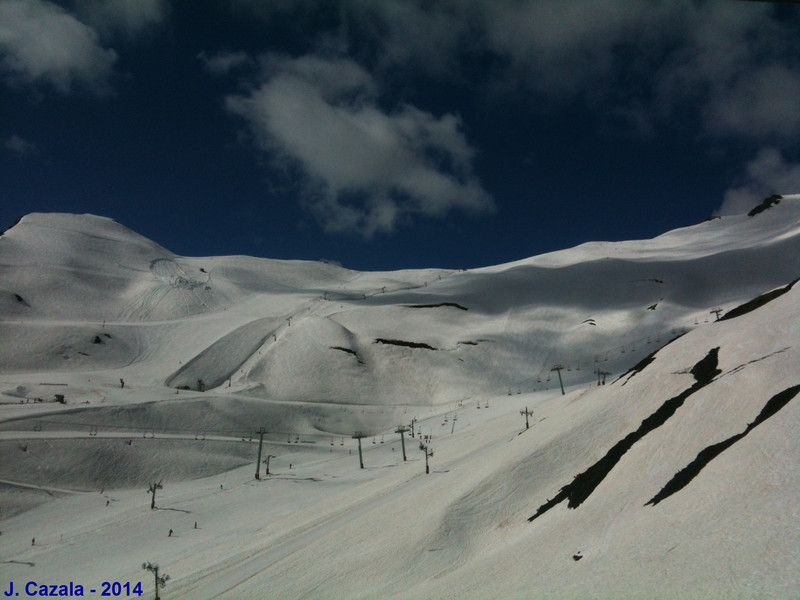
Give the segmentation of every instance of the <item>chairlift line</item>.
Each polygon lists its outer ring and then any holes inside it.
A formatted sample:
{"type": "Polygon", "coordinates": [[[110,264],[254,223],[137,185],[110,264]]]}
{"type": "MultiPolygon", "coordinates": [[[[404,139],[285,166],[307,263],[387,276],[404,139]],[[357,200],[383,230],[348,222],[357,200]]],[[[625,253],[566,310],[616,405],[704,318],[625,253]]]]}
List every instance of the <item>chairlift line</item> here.
{"type": "MultiPolygon", "coordinates": [[[[257,441],[259,432],[225,429],[173,428],[129,426],[70,421],[39,419],[34,422],[35,431],[46,429],[48,436],[58,437],[62,434],[78,434],[82,431],[100,439],[120,438],[126,445],[132,445],[132,436],[140,432],[143,439],[155,439],[157,430],[162,440],[178,440],[192,442],[252,442],[257,441]],[[104,434],[98,433],[102,426],[104,434]]],[[[321,437],[322,444],[326,439],[332,447],[336,445],[335,440],[340,437],[339,446],[345,446],[345,437],[321,433],[310,433],[301,435],[291,432],[285,433],[274,431],[265,433],[266,443],[280,443],[280,435],[286,435],[285,443],[306,444],[316,444],[321,437]]],[[[450,416],[448,412],[445,416],[445,423],[452,423],[451,434],[454,430],[457,413],[450,416]]],[[[476,408],[488,409],[490,402],[477,400],[476,408]]],[[[381,434],[381,440],[377,440],[377,435],[372,436],[373,444],[386,443],[385,434],[381,434]]],[[[425,434],[424,438],[428,443],[432,439],[431,435],[425,434]]],[[[405,431],[416,433],[410,426],[405,431]]],[[[414,418],[411,423],[415,425],[418,419],[414,418]]]]}

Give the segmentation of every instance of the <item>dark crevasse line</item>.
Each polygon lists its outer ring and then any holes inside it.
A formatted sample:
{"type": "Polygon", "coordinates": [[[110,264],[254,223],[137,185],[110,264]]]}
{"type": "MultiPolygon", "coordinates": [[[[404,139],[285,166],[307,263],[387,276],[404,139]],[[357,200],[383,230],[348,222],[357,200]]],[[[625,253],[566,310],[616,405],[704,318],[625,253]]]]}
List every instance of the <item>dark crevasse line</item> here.
{"type": "Polygon", "coordinates": [[[417,309],[428,308],[453,307],[464,311],[468,311],[469,309],[457,303],[451,302],[440,302],[442,303],[430,304],[424,304],[408,305],[404,305],[408,308],[415,308],[417,309]]]}
{"type": "Polygon", "coordinates": [[[625,381],[621,384],[624,386],[633,376],[642,371],[655,360],[657,354],[667,346],[686,334],[682,333],[671,339],[665,344],[642,359],[640,361],[617,378],[614,383],[625,378],[625,381]]]}
{"type": "Polygon", "coordinates": [[[761,307],[791,290],[792,288],[800,279],[796,279],[786,286],[765,293],[747,302],[732,309],[723,315],[719,320],[722,321],[736,318],[753,311],[761,307]]]}
{"type": "Polygon", "coordinates": [[[777,394],[770,399],[756,418],[748,427],[745,433],[747,433],[754,428],[775,414],[780,410],[796,395],[800,392],[800,383],[777,394]]]}
{"type": "MultiPolygon", "coordinates": [[[[655,356],[658,350],[656,350],[642,359],[627,371],[618,377],[618,379],[613,383],[615,383],[629,375],[628,379],[632,378],[633,376],[642,371],[650,364],[655,360],[655,356]]],[[[627,383],[627,379],[621,384],[624,385],[627,383]]]]}
{"type": "Polygon", "coordinates": [[[666,401],[653,413],[642,421],[636,431],[630,433],[617,443],[598,461],[585,471],[575,476],[572,482],[561,488],[557,495],[538,508],[537,512],[527,520],[531,522],[564,500],[568,500],[568,507],[574,509],[584,502],[611,471],[627,451],[647,434],[664,424],[683,404],[687,398],[707,385],[721,371],[717,368],[719,347],[713,349],[690,370],[696,381],[692,386],[680,394],[666,401]]]}
{"type": "Polygon", "coordinates": [[[412,342],[401,340],[392,339],[376,338],[374,343],[393,345],[414,348],[433,350],[437,350],[437,348],[431,346],[425,343],[412,342]]]}
{"type": "Polygon", "coordinates": [[[762,410],[753,422],[748,425],[744,431],[725,440],[707,447],[698,453],[695,459],[682,469],[676,473],[673,477],[646,505],[655,505],[682,489],[687,485],[715,458],[727,449],[750,433],[756,427],[774,415],[791,401],[800,391],[800,383],[783,391],[770,398],[762,410]]]}
{"type": "Polygon", "coordinates": [[[363,364],[362,360],[356,351],[352,350],[352,349],[339,346],[330,346],[329,349],[338,350],[353,355],[357,359],[359,363],[363,364]]]}

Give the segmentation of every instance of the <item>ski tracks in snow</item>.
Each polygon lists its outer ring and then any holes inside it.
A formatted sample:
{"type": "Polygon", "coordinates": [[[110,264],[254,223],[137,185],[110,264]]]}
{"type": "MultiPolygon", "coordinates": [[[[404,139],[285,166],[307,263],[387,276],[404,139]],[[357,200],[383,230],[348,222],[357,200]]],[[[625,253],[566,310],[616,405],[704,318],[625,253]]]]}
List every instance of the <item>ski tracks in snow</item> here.
{"type": "MultiPolygon", "coordinates": [[[[404,475],[366,496],[361,488],[344,492],[356,496],[353,500],[338,504],[336,508],[288,530],[279,530],[265,537],[260,537],[235,551],[226,550],[221,552],[219,548],[208,549],[209,562],[212,566],[202,571],[204,575],[189,582],[173,588],[172,592],[180,597],[190,597],[196,600],[208,600],[221,597],[236,597],[235,590],[242,588],[246,590],[247,582],[287,558],[310,547],[314,542],[341,529],[347,530],[347,525],[379,507],[386,502],[401,488],[406,487],[415,480],[421,481],[423,474],[404,475]],[[221,554],[228,557],[224,562],[212,558],[221,554]]],[[[236,540],[224,544],[228,546],[242,543],[236,540]]],[[[339,498],[332,498],[326,505],[335,504],[339,498]]],[[[249,597],[246,593],[237,597],[249,597]]],[[[191,561],[196,564],[197,556],[191,561]]],[[[256,535],[264,530],[256,530],[256,535]]],[[[174,565],[175,570],[180,565],[174,565]]]]}
{"type": "Polygon", "coordinates": [[[150,269],[153,279],[147,284],[147,288],[136,296],[126,305],[121,314],[121,320],[127,321],[136,320],[140,321],[147,320],[168,296],[175,296],[179,299],[178,304],[189,312],[193,312],[192,307],[203,306],[206,310],[212,308],[197,290],[206,288],[209,278],[205,282],[194,279],[173,259],[163,258],[151,261],[150,269]]]}

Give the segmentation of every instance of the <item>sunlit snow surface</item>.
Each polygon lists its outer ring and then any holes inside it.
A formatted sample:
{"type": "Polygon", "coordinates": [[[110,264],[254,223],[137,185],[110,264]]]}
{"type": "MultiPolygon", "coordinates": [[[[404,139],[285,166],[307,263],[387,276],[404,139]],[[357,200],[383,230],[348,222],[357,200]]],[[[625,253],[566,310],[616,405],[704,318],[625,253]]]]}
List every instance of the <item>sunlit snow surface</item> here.
{"type": "Polygon", "coordinates": [[[717,315],[800,278],[800,196],[788,197],[757,216],[727,216],[642,241],[593,243],[496,267],[464,271],[438,269],[360,274],[331,264],[236,257],[181,258],[107,218],[59,214],[29,214],[0,238],[0,587],[74,582],[99,591],[102,581],[139,582],[150,599],[154,581],[141,563],[156,561],[170,578],[161,598],[797,598],[800,591],[800,396],[779,395],[800,383],[800,286],[737,318],[716,322],[717,315]],[[530,522],[529,518],[616,447],[625,449],[577,508],[559,502],[530,522]],[[648,505],[678,473],[713,455],[679,491],[648,505]],[[692,369],[716,348],[717,374],[697,388],[692,369]],[[254,478],[260,427],[272,474],[254,478]],[[419,444],[419,433],[432,437],[429,475],[419,444]],[[416,436],[405,435],[406,462],[396,428],[413,422],[416,436]],[[675,337],[639,372],[622,374],[675,337]],[[653,428],[641,427],[651,415],[670,413],[653,428]],[[360,470],[356,432],[361,432],[365,470],[360,470]],[[157,482],[156,511],[147,488],[157,482]],[[525,431],[524,408],[534,411],[525,431]],[[567,389],[561,396],[556,365],[567,389]]]}

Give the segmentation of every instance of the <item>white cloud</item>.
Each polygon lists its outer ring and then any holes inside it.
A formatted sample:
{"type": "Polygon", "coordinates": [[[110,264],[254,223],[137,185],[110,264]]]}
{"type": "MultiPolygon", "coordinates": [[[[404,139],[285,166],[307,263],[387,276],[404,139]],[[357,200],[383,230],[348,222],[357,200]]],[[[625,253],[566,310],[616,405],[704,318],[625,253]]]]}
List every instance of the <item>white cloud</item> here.
{"type": "Polygon", "coordinates": [[[689,126],[711,137],[738,136],[758,141],[796,138],[800,133],[800,112],[796,107],[800,84],[800,40],[797,36],[798,19],[795,15],[779,19],[777,9],[767,3],[708,0],[651,0],[643,3],[620,0],[472,0],[444,0],[434,3],[387,0],[380,2],[355,0],[343,4],[349,17],[343,30],[352,29],[351,42],[364,35],[377,47],[378,65],[455,78],[469,68],[468,59],[475,56],[496,58],[487,87],[500,94],[534,92],[531,103],[553,102],[544,110],[576,98],[584,100],[597,111],[598,117],[627,123],[634,132],[647,132],[657,126],[687,125],[687,115],[696,121],[689,126]]]}
{"type": "Polygon", "coordinates": [[[32,155],[37,153],[37,148],[35,144],[17,135],[11,135],[3,141],[3,148],[15,155],[22,157],[32,155]]]}
{"type": "Polygon", "coordinates": [[[308,56],[297,59],[270,57],[266,62],[266,80],[248,94],[227,97],[227,106],[230,111],[246,119],[261,147],[300,166],[306,177],[306,203],[327,231],[356,232],[368,237],[378,232],[391,232],[399,220],[412,215],[442,216],[455,209],[477,212],[492,211],[493,203],[472,172],[471,164],[474,152],[463,135],[459,118],[453,115],[438,117],[407,104],[389,113],[378,106],[375,81],[365,70],[349,59],[330,59],[308,56]]]}
{"type": "Polygon", "coordinates": [[[747,212],[764,199],[773,194],[787,195],[800,193],[800,164],[791,164],[784,159],[780,151],[772,147],[761,148],[755,158],[746,165],[745,176],[738,186],[729,190],[725,193],[722,205],[714,214],[725,215],[741,214],[747,212]]]}
{"type": "MultiPolygon", "coordinates": [[[[735,136],[758,140],[796,137],[800,132],[800,40],[797,36],[797,20],[777,20],[775,7],[759,3],[710,1],[702,2],[671,1],[627,2],[616,0],[537,1],[483,3],[487,48],[510,61],[507,76],[547,98],[583,97],[607,114],[626,113],[645,106],[652,120],[664,125],[692,114],[703,133],[713,136],[735,136]]],[[[641,119],[636,130],[643,130],[641,119]]]]}
{"type": "Polygon", "coordinates": [[[488,49],[509,60],[513,77],[522,79],[523,84],[547,95],[573,94],[588,88],[589,84],[606,86],[613,83],[616,53],[623,45],[638,44],[640,52],[646,47],[650,37],[659,35],[651,26],[664,18],[661,2],[633,3],[614,0],[576,0],[569,2],[554,0],[542,0],[535,2],[505,2],[485,3],[483,16],[488,49]]]}
{"type": "Polygon", "coordinates": [[[234,52],[221,52],[214,54],[209,54],[203,51],[196,56],[203,64],[208,72],[214,75],[225,75],[236,69],[250,65],[254,62],[244,51],[234,52]]]}
{"type": "Polygon", "coordinates": [[[655,136],[665,129],[696,136],[712,144],[733,141],[763,148],[743,170],[747,174],[725,194],[719,214],[744,213],[772,193],[790,194],[800,191],[800,166],[783,159],[781,149],[796,153],[800,121],[800,13],[768,3],[709,0],[654,0],[642,3],[619,0],[507,0],[492,1],[446,0],[428,4],[390,0],[374,3],[366,0],[350,4],[373,18],[380,65],[392,64],[396,71],[409,66],[435,76],[456,79],[469,68],[468,57],[480,56],[492,65],[485,88],[496,95],[518,94],[544,114],[579,100],[596,113],[601,133],[620,128],[639,136],[655,136]]]}
{"type": "MultiPolygon", "coordinates": [[[[325,3],[327,29],[319,38],[336,38],[378,77],[402,82],[405,76],[464,81],[472,74],[476,63],[487,69],[484,90],[499,95],[522,92],[531,105],[547,111],[578,99],[593,109],[602,125],[621,126],[635,133],[651,133],[664,128],[680,128],[711,138],[738,137],[759,144],[783,144],[800,136],[800,111],[796,110],[800,79],[800,18],[796,12],[764,2],[733,2],[726,0],[568,0],[440,0],[431,3],[420,0],[333,0],[325,3]]],[[[266,21],[291,20],[299,28],[305,23],[318,25],[320,19],[312,20],[314,3],[283,1],[236,0],[233,4],[266,21]]]]}
{"type": "Polygon", "coordinates": [[[95,31],[55,4],[42,0],[4,0],[0,5],[0,67],[7,81],[13,85],[21,83],[48,84],[61,93],[70,93],[78,86],[98,94],[106,94],[109,90],[108,81],[117,57],[115,52],[100,45],[95,31]]]}
{"type": "Polygon", "coordinates": [[[134,37],[149,28],[159,25],[165,21],[169,12],[169,6],[166,0],[73,0],[74,9],[81,19],[105,35],[120,33],[130,38],[134,37]]]}
{"type": "Polygon", "coordinates": [[[742,74],[729,86],[720,91],[706,109],[709,128],[716,133],[759,138],[775,137],[786,138],[795,138],[800,132],[800,69],[791,69],[779,63],[755,69],[742,74]]]}
{"type": "Polygon", "coordinates": [[[800,58],[795,23],[778,21],[774,15],[774,7],[757,3],[729,3],[709,2],[691,6],[682,13],[679,44],[662,63],[655,76],[655,84],[660,104],[666,118],[696,108],[701,126],[707,135],[726,137],[732,136],[759,141],[789,139],[800,135],[800,116],[797,99],[800,91],[800,58]]]}
{"type": "Polygon", "coordinates": [[[384,69],[399,65],[436,76],[452,76],[456,71],[458,64],[458,55],[471,48],[475,41],[470,34],[475,32],[473,22],[477,14],[469,3],[462,0],[456,4],[445,1],[423,4],[406,0],[354,0],[344,4],[347,23],[346,28],[357,32],[358,36],[369,44],[375,44],[380,47],[379,68],[384,69]]]}

